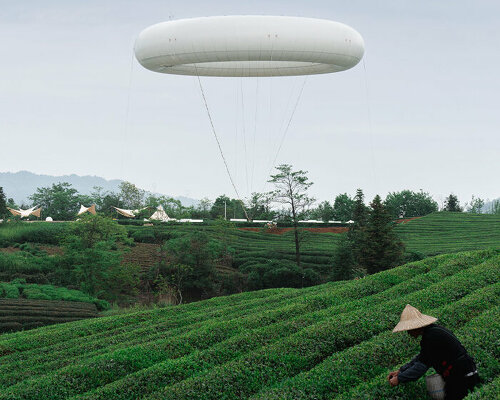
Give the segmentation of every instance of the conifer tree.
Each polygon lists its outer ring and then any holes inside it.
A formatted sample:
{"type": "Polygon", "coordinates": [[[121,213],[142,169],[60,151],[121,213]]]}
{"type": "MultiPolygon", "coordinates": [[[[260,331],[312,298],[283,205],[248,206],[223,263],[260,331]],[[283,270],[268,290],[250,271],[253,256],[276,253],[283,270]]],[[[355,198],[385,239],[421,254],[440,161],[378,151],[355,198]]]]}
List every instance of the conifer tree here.
{"type": "Polygon", "coordinates": [[[463,210],[460,206],[459,200],[458,199],[456,195],[451,194],[445,199],[444,211],[455,212],[462,212],[463,210]]]}
{"type": "Polygon", "coordinates": [[[8,211],[6,203],[6,197],[2,187],[0,187],[0,218],[5,217],[8,213],[8,211]]]}
{"type": "Polygon", "coordinates": [[[400,263],[403,257],[404,245],[393,230],[393,223],[390,215],[384,206],[379,195],[377,195],[370,205],[370,209],[366,225],[364,229],[364,241],[363,246],[359,249],[360,263],[370,274],[394,267],[400,263]]]}

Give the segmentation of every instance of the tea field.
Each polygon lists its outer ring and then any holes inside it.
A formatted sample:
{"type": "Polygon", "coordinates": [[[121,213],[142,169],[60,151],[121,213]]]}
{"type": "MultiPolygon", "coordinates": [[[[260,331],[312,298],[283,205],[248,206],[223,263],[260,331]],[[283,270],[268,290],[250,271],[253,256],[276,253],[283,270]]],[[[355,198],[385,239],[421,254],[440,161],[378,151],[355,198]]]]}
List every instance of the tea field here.
{"type": "Polygon", "coordinates": [[[391,330],[398,320],[401,311],[408,302],[423,312],[438,317],[440,322],[453,330],[476,360],[485,384],[468,399],[491,399],[492,393],[498,393],[500,370],[498,339],[500,335],[500,250],[482,250],[436,256],[352,281],[330,283],[303,289],[273,289],[216,298],[184,305],[68,323],[0,336],[0,399],[88,399],[262,399],[425,399],[423,380],[391,389],[386,382],[386,373],[404,363],[418,351],[418,343],[405,333],[393,334],[391,330]]]}
{"type": "Polygon", "coordinates": [[[407,250],[420,252],[426,255],[432,255],[485,248],[490,247],[500,247],[500,215],[486,214],[455,213],[449,212],[438,212],[408,222],[397,226],[396,230],[406,245],[407,250]]]}

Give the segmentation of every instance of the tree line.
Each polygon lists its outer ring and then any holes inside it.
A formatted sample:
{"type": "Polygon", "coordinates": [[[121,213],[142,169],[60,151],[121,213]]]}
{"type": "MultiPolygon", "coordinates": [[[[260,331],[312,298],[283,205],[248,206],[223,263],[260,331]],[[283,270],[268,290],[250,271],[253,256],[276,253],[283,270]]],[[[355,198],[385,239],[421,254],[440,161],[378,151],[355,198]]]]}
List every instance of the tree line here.
{"type": "MultiPolygon", "coordinates": [[[[253,193],[243,203],[224,194],[219,196],[213,201],[205,197],[194,206],[185,206],[178,200],[171,197],[149,193],[128,182],[121,182],[118,192],[106,191],[101,187],[94,187],[90,194],[81,194],[68,182],[58,182],[49,187],[39,187],[29,198],[28,204],[17,204],[5,194],[0,186],[0,219],[11,216],[6,207],[27,209],[31,206],[42,207],[43,215],[51,217],[55,220],[73,220],[82,204],[88,206],[95,204],[98,212],[106,216],[117,216],[113,207],[142,210],[137,216],[141,218],[147,218],[155,208],[161,205],[171,218],[194,218],[205,219],[230,218],[242,219],[246,218],[243,206],[252,220],[274,220],[292,222],[294,217],[290,207],[283,207],[283,203],[276,196],[276,190],[264,193],[253,193]]],[[[392,219],[419,217],[439,210],[438,204],[428,192],[420,191],[403,190],[389,193],[383,203],[392,219]]],[[[337,194],[333,201],[323,201],[313,208],[314,198],[296,215],[301,220],[307,219],[344,222],[352,220],[356,200],[347,193],[337,194]]],[[[479,197],[472,196],[471,200],[462,207],[456,195],[450,194],[445,201],[441,211],[482,213],[486,202],[479,197]]],[[[500,200],[495,200],[489,212],[500,215],[500,200]]],[[[272,176],[269,181],[275,184],[279,184],[272,176]]],[[[284,172],[277,167],[278,175],[284,172]]],[[[292,173],[292,167],[284,164],[292,173]]]]}

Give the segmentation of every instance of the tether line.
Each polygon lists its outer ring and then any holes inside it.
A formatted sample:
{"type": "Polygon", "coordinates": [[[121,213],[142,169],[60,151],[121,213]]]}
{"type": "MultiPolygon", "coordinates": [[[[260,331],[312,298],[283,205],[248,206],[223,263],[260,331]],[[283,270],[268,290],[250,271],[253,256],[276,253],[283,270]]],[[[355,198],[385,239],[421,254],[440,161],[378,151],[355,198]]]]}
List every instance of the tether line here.
{"type": "Polygon", "coordinates": [[[247,213],[243,202],[241,199],[232,177],[225,157],[218,137],[216,132],[209,108],[201,81],[197,69],[196,64],[194,64],[196,69],[197,77],[201,93],[207,113],[209,119],[213,134],[215,138],[222,158],[228,175],[231,183],[239,201],[240,201],[243,210],[247,220],[250,220],[247,213]]]}
{"type": "MultiPolygon", "coordinates": [[[[273,162],[269,169],[268,175],[270,175],[273,168],[274,168],[281,149],[286,137],[292,121],[295,113],[297,109],[306,83],[308,78],[308,76],[306,76],[301,87],[300,91],[289,119],[286,128],[283,133],[281,140],[273,162]]],[[[267,183],[268,182],[265,182],[262,191],[263,191],[267,183]]]]}

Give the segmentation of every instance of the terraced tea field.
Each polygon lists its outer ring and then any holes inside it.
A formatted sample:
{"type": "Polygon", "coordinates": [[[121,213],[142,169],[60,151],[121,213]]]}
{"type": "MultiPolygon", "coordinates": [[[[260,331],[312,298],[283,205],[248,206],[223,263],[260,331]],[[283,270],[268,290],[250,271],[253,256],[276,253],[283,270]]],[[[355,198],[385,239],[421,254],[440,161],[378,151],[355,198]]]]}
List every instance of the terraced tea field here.
{"type": "Polygon", "coordinates": [[[423,381],[390,389],[385,379],[387,372],[403,363],[418,351],[418,343],[404,333],[394,334],[390,331],[399,319],[399,314],[407,303],[439,318],[440,322],[454,331],[476,359],[485,384],[472,398],[491,399],[498,387],[500,371],[498,339],[500,332],[500,250],[488,250],[437,256],[353,281],[332,283],[303,289],[277,289],[245,293],[174,307],[76,322],[0,336],[0,399],[204,399],[412,399],[425,398],[423,381]]]}
{"type": "Polygon", "coordinates": [[[432,214],[397,226],[396,230],[400,235],[409,250],[422,252],[427,255],[431,255],[478,249],[492,247],[500,247],[500,215],[459,213],[441,212],[432,214]]]}
{"type": "Polygon", "coordinates": [[[20,299],[6,299],[0,298],[0,333],[14,331],[31,329],[42,326],[80,320],[86,318],[92,318],[98,315],[96,306],[92,303],[69,301],[36,300],[20,299]]]}

